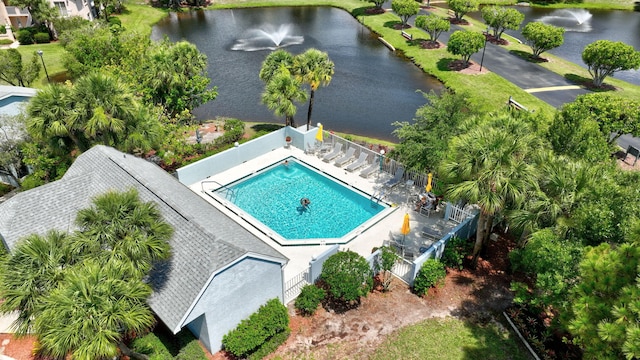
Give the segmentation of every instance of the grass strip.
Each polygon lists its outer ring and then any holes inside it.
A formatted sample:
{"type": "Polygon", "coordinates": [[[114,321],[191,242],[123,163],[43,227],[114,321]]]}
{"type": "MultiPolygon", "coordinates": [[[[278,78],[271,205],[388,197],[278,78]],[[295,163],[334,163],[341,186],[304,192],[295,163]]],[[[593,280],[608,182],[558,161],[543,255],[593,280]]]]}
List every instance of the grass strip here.
{"type": "Polygon", "coordinates": [[[519,344],[516,336],[507,330],[500,323],[492,323],[481,325],[453,318],[431,319],[398,330],[379,345],[370,360],[395,359],[418,359],[443,360],[457,359],[528,360],[527,354],[519,344]]]}

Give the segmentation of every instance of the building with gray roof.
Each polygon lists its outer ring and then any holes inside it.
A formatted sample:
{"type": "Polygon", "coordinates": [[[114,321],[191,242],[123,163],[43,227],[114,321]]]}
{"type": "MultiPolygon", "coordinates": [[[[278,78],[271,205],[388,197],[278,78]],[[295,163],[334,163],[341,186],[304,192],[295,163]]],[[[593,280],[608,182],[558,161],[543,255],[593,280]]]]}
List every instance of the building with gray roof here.
{"type": "Polygon", "coordinates": [[[0,238],[10,251],[21,238],[33,233],[44,234],[51,229],[74,231],[76,211],[90,206],[93,198],[110,190],[123,191],[132,188],[137,190],[142,201],[155,203],[166,221],[174,228],[174,234],[170,242],[172,254],[169,261],[155,268],[149,280],[155,289],[149,300],[149,305],[163,323],[175,333],[186,327],[194,333],[211,352],[220,349],[222,336],[271,298],[284,299],[282,270],[288,259],[211,205],[156,165],[147,161],[106,146],[96,146],[79,156],[62,179],[18,194],[0,205],[0,238]]]}

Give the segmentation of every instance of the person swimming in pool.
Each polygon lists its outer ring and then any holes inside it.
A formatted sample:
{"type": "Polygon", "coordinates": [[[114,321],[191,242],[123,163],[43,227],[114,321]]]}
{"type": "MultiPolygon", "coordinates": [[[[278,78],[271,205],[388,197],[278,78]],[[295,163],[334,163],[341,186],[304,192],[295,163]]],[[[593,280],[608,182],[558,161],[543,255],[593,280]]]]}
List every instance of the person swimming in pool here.
{"type": "Polygon", "coordinates": [[[308,207],[310,204],[311,203],[309,199],[305,197],[300,200],[300,204],[305,208],[309,208],[308,207]]]}

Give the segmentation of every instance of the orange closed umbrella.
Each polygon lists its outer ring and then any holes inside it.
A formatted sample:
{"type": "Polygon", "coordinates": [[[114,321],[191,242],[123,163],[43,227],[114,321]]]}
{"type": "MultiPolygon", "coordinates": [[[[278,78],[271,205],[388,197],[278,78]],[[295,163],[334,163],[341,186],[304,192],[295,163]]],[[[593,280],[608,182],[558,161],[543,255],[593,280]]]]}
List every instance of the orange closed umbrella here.
{"type": "Polygon", "coordinates": [[[432,181],[433,175],[434,174],[430,173],[428,175],[428,180],[427,184],[425,188],[426,192],[430,192],[432,189],[432,181]]]}

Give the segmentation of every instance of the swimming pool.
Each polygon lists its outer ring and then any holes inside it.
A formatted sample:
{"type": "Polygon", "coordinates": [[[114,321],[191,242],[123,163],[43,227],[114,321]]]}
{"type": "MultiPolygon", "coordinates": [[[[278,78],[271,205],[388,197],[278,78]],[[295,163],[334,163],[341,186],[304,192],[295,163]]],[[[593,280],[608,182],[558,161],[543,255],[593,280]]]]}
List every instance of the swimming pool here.
{"type": "Polygon", "coordinates": [[[30,99],[30,97],[13,95],[0,99],[0,115],[4,115],[13,116],[20,114],[26,106],[27,103],[30,99]]]}
{"type": "Polygon", "coordinates": [[[370,196],[323,174],[294,158],[288,158],[287,163],[279,162],[240,180],[226,185],[213,192],[221,196],[283,238],[283,245],[318,243],[341,243],[349,240],[347,235],[362,228],[364,224],[375,218],[390,206],[382,202],[372,201],[370,196]],[[303,198],[309,199],[310,203],[306,208],[300,203],[303,198]]]}

